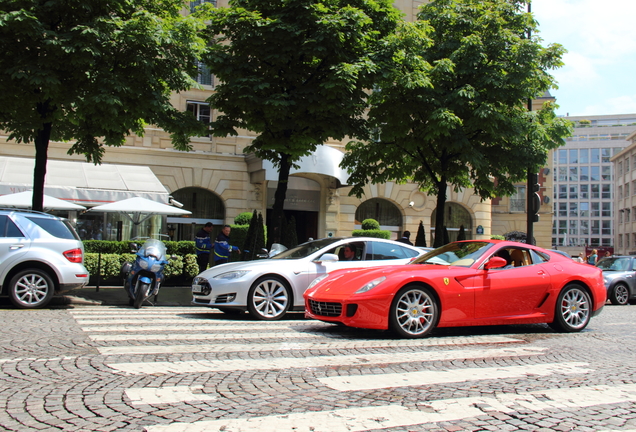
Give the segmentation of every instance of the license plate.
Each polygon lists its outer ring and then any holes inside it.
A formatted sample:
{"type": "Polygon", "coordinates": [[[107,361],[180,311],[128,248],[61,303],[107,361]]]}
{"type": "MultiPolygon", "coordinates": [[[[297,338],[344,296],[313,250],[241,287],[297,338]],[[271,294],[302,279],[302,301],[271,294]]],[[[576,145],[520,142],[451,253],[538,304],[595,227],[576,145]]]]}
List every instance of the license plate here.
{"type": "Polygon", "coordinates": [[[196,294],[198,294],[202,293],[202,286],[197,284],[193,285],[192,286],[192,292],[196,294]]]}

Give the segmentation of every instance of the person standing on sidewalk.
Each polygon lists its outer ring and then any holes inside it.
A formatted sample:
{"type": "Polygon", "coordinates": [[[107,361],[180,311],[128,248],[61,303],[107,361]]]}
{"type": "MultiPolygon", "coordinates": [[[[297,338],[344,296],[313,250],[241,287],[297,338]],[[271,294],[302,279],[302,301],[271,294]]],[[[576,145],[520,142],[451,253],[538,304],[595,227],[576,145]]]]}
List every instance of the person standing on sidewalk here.
{"type": "Polygon", "coordinates": [[[207,222],[202,229],[197,232],[195,238],[195,250],[197,257],[197,262],[199,269],[199,274],[206,270],[210,261],[210,256],[212,249],[212,243],[211,239],[210,234],[213,228],[213,224],[211,222],[207,222]]]}
{"type": "Polygon", "coordinates": [[[229,237],[231,229],[230,225],[224,225],[223,229],[218,235],[215,241],[214,248],[214,257],[215,265],[227,263],[231,252],[236,251],[240,254],[240,250],[238,247],[230,245],[230,237],[229,237]]]}

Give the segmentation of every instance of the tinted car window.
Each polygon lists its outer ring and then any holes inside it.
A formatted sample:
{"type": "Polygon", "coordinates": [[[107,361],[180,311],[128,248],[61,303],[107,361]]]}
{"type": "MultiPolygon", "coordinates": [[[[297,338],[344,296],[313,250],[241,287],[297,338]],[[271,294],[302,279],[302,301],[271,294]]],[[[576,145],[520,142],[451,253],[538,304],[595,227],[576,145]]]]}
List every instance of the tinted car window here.
{"type": "Polygon", "coordinates": [[[9,217],[5,215],[0,215],[0,237],[24,237],[24,235],[21,231],[9,217]]]}
{"type": "Polygon", "coordinates": [[[417,252],[408,249],[395,244],[376,242],[369,242],[367,250],[367,260],[383,260],[402,259],[417,256],[417,252]]]}
{"type": "Polygon", "coordinates": [[[74,239],[79,240],[73,229],[68,225],[66,225],[62,220],[44,218],[32,217],[27,217],[28,220],[36,224],[53,236],[58,238],[67,239],[74,239]]]}

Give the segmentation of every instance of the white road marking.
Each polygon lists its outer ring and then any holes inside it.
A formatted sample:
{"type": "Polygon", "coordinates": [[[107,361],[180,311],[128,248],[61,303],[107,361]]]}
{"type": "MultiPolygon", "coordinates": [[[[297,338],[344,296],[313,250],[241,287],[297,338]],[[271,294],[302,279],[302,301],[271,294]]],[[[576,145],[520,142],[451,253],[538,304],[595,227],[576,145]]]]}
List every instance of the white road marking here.
{"type": "Polygon", "coordinates": [[[382,364],[447,360],[521,356],[538,355],[544,352],[546,348],[502,348],[496,349],[459,350],[415,353],[323,356],[296,358],[295,357],[247,360],[240,359],[215,361],[152,362],[107,363],[108,366],[118,371],[128,374],[154,374],[208,372],[262,370],[277,370],[291,368],[307,368],[332,366],[382,364]]]}
{"type": "MultiPolygon", "coordinates": [[[[372,340],[308,342],[287,342],[253,345],[254,349],[260,352],[267,351],[289,350],[304,351],[318,349],[323,350],[334,349],[413,347],[459,345],[470,344],[496,344],[519,343],[525,341],[499,336],[475,336],[477,337],[437,338],[413,340],[372,340]]],[[[177,353],[235,352],[241,352],[246,350],[245,344],[222,344],[198,345],[169,345],[96,347],[102,355],[156,354],[177,353]]],[[[255,335],[245,335],[251,338],[269,338],[278,339],[282,336],[278,334],[257,334],[255,335]]],[[[299,337],[294,333],[289,333],[288,337],[299,337]]],[[[136,337],[128,340],[138,340],[136,337]]]]}
{"type": "Polygon", "coordinates": [[[201,325],[185,324],[162,325],[155,323],[148,325],[140,323],[138,324],[121,326],[117,325],[105,326],[107,325],[93,326],[84,326],[80,328],[86,332],[92,332],[103,333],[107,332],[150,331],[182,331],[186,330],[195,331],[200,331],[219,332],[223,331],[265,329],[275,330],[288,329],[290,325],[286,326],[263,324],[257,323],[250,325],[230,325],[218,326],[213,323],[201,325]]]}
{"type": "Polygon", "coordinates": [[[150,388],[149,387],[141,388],[130,388],[125,390],[126,394],[131,401],[133,405],[152,404],[166,404],[182,402],[203,401],[212,401],[216,399],[215,397],[207,394],[193,393],[193,391],[202,389],[204,386],[174,386],[172,387],[150,388]]]}
{"type": "MultiPolygon", "coordinates": [[[[94,341],[102,341],[106,342],[113,341],[139,341],[162,340],[168,341],[173,340],[183,341],[188,340],[231,340],[235,339],[239,340],[246,339],[282,339],[293,338],[298,339],[317,338],[328,339],[324,336],[310,333],[248,333],[244,334],[228,332],[227,334],[209,333],[176,333],[140,334],[130,333],[110,335],[89,335],[89,338],[94,341]]],[[[244,350],[248,348],[244,345],[244,350]]],[[[140,331],[137,327],[136,331],[140,331]]]]}
{"type": "Polygon", "coordinates": [[[333,410],[317,412],[292,413],[281,415],[235,419],[204,420],[191,423],[181,423],[177,422],[166,425],[158,425],[146,427],[146,432],[198,432],[220,430],[231,432],[253,431],[292,432],[349,432],[450,421],[454,421],[491,414],[495,412],[510,413],[518,410],[520,406],[536,411],[544,409],[572,409],[600,405],[629,402],[636,402],[636,384],[612,386],[599,386],[565,389],[544,390],[521,394],[499,394],[494,397],[466,398],[432,401],[422,410],[408,409],[399,405],[391,405],[333,410]]]}
{"type": "Polygon", "coordinates": [[[497,367],[468,368],[400,373],[346,376],[319,378],[320,382],[331,388],[341,391],[348,391],[369,390],[381,388],[434,385],[470,381],[492,379],[503,379],[534,376],[545,376],[553,374],[583,374],[593,371],[590,369],[586,369],[587,363],[559,363],[497,367]]]}

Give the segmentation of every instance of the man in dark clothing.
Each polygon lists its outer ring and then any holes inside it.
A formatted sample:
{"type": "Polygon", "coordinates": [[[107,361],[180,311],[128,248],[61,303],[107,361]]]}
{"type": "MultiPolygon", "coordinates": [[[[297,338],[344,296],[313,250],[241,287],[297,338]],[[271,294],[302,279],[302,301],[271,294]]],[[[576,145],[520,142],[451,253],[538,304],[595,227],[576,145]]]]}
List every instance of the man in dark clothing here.
{"type": "Polygon", "coordinates": [[[197,262],[199,269],[199,274],[206,270],[210,261],[210,256],[212,249],[212,244],[210,234],[213,228],[213,224],[211,222],[207,222],[203,228],[196,233],[195,240],[195,250],[197,257],[197,262]]]}
{"type": "Polygon", "coordinates": [[[215,265],[227,263],[229,260],[229,256],[232,251],[236,251],[240,254],[240,250],[237,246],[232,246],[229,244],[230,240],[229,235],[230,235],[231,227],[228,225],[224,225],[223,229],[218,235],[215,241],[214,248],[214,257],[215,265]]]}
{"type": "Polygon", "coordinates": [[[409,240],[411,232],[407,230],[403,232],[403,234],[402,238],[395,240],[398,242],[399,242],[413,246],[413,243],[409,240]]]}

